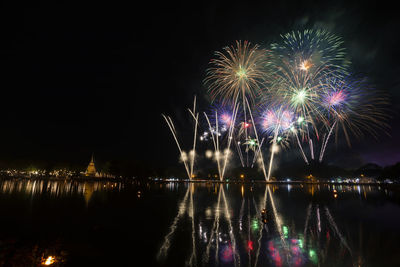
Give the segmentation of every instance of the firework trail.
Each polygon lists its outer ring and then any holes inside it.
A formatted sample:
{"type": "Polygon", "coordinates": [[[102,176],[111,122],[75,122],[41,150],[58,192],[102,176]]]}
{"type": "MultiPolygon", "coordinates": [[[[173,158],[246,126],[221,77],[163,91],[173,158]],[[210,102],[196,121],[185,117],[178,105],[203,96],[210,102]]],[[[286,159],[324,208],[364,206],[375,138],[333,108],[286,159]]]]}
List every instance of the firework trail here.
{"type": "Polygon", "coordinates": [[[198,121],[199,113],[196,113],[196,95],[194,98],[193,110],[188,109],[193,118],[195,122],[194,130],[193,145],[193,150],[192,148],[193,153],[190,154],[190,177],[193,178],[193,173],[196,150],[196,146],[197,134],[198,121]]]}
{"type": "Polygon", "coordinates": [[[277,130],[276,129],[272,144],[270,160],[268,171],[268,175],[266,180],[269,181],[271,175],[272,165],[274,157],[274,155],[276,151],[275,151],[277,148],[276,142],[277,138],[277,134],[279,129],[278,127],[277,130]]]}
{"type": "Polygon", "coordinates": [[[199,114],[195,112],[196,110],[196,97],[194,97],[194,105],[193,110],[188,109],[193,118],[195,123],[194,130],[194,137],[192,151],[189,152],[189,163],[186,155],[182,149],[177,137],[177,132],[174,124],[172,120],[169,116],[162,115],[166,122],[173,136],[179,150],[181,158],[183,162],[188,178],[191,180],[193,177],[195,154],[197,132],[198,120],[198,116],[199,114]]]}
{"type": "Polygon", "coordinates": [[[205,256],[203,258],[203,266],[208,266],[210,250],[212,241],[215,235],[216,246],[216,256],[215,261],[216,259],[216,264],[218,267],[218,235],[217,237],[219,229],[220,209],[220,204],[221,194],[219,191],[218,196],[217,207],[216,209],[214,221],[210,237],[208,244],[207,244],[205,256]]]}
{"type": "Polygon", "coordinates": [[[318,236],[321,231],[321,225],[320,214],[319,207],[317,204],[317,214],[318,228],[318,236]]]}
{"type": "MultiPolygon", "coordinates": [[[[258,242],[258,246],[255,259],[254,266],[257,266],[259,255],[261,247],[262,231],[264,228],[265,227],[261,227],[259,234],[258,242]]],[[[267,203],[267,199],[268,191],[267,189],[268,185],[266,185],[263,201],[261,205],[260,204],[260,209],[266,209],[267,203]]],[[[266,223],[265,226],[266,228],[266,223]]]]}
{"type": "MultiPolygon", "coordinates": [[[[252,112],[251,114],[251,109],[248,101],[246,97],[246,103],[249,110],[249,112],[254,129],[254,133],[256,137],[257,143],[258,144],[260,144],[259,138],[257,132],[257,131],[253,117],[252,112]]],[[[264,161],[262,153],[261,153],[259,153],[261,161],[262,168],[265,179],[268,180],[269,178],[269,177],[267,178],[265,167],[264,161]]],[[[261,152],[261,145],[260,147],[260,152],[261,152]]],[[[254,158],[256,156],[255,154],[254,158]]]]}
{"type": "Polygon", "coordinates": [[[175,127],[172,120],[169,116],[165,116],[163,113],[162,115],[164,118],[169,127],[172,134],[179,150],[185,169],[190,180],[191,178],[191,177],[187,162],[187,159],[181,148],[180,144],[177,138],[177,135],[175,127]]]}
{"type": "Polygon", "coordinates": [[[239,158],[241,162],[242,167],[245,167],[244,161],[241,149],[239,145],[240,145],[240,141],[236,141],[238,142],[235,142],[236,147],[238,152],[239,158]]]}
{"type": "Polygon", "coordinates": [[[297,131],[295,130],[294,136],[295,134],[296,138],[296,139],[302,155],[304,160],[307,165],[309,164],[308,160],[305,154],[299,139],[297,131]]]}
{"type": "Polygon", "coordinates": [[[194,216],[194,209],[193,196],[193,192],[194,188],[192,187],[194,186],[193,183],[190,187],[190,204],[189,215],[191,219],[192,233],[192,252],[189,261],[189,265],[192,266],[197,266],[196,247],[195,237],[196,237],[195,233],[194,216]]]}
{"type": "Polygon", "coordinates": [[[306,240],[307,231],[309,220],[311,214],[312,204],[310,203],[307,209],[307,213],[305,225],[304,230],[304,240],[306,240]]]}
{"type": "Polygon", "coordinates": [[[335,121],[331,128],[330,129],[330,130],[327,136],[322,145],[322,146],[320,154],[319,162],[322,162],[326,147],[326,146],[331,135],[334,128],[335,128],[337,121],[335,121]]]}
{"type": "Polygon", "coordinates": [[[233,117],[231,125],[229,126],[228,135],[228,142],[227,147],[224,152],[223,162],[221,164],[221,154],[219,142],[219,135],[218,118],[218,114],[216,110],[215,115],[215,125],[216,130],[214,131],[212,127],[211,123],[206,113],[204,113],[204,115],[207,121],[211,134],[214,147],[217,164],[220,180],[221,181],[223,181],[224,176],[227,164],[228,163],[229,151],[232,139],[233,139],[232,136],[234,128],[234,121],[236,120],[237,110],[238,105],[237,104],[233,111],[233,117]]]}
{"type": "Polygon", "coordinates": [[[233,110],[233,122],[230,127],[229,129],[228,140],[228,144],[227,149],[228,153],[226,153],[223,167],[222,176],[224,176],[226,167],[229,154],[229,150],[230,148],[231,142],[233,138],[232,136],[234,131],[234,123],[236,120],[237,113],[238,109],[238,105],[236,105],[233,110]]]}
{"type": "MultiPolygon", "coordinates": [[[[220,187],[218,199],[218,212],[216,216],[218,216],[217,219],[217,221],[215,233],[218,235],[219,235],[219,222],[220,214],[219,216],[220,210],[220,204],[221,194],[221,190],[222,184],[220,187]]],[[[216,242],[216,249],[215,253],[216,265],[218,265],[218,260],[219,260],[218,256],[219,246],[219,241],[218,236],[215,238],[216,242]]]]}
{"type": "MultiPolygon", "coordinates": [[[[248,214],[247,216],[248,220],[248,238],[247,236],[248,243],[251,239],[250,232],[251,227],[250,224],[251,215],[250,217],[250,202],[248,199],[248,206],[247,204],[248,214]]],[[[251,266],[251,256],[250,249],[248,249],[249,266],[251,266]]]]}
{"type": "Polygon", "coordinates": [[[260,144],[259,143],[258,149],[257,149],[255,154],[253,160],[251,167],[253,168],[254,165],[257,159],[259,154],[261,153],[261,149],[264,141],[266,139],[263,137],[260,144]]]}
{"type": "Polygon", "coordinates": [[[348,245],[345,239],[340,232],[332,216],[327,207],[325,207],[325,210],[328,220],[336,234],[338,235],[343,245],[347,248],[351,255],[352,255],[352,251],[348,245]]]}
{"type": "Polygon", "coordinates": [[[278,147],[277,142],[278,134],[280,133],[285,134],[288,130],[292,129],[294,122],[294,113],[282,106],[278,107],[280,108],[274,109],[267,109],[262,116],[262,125],[264,132],[268,135],[273,133],[271,152],[267,178],[267,182],[270,178],[274,156],[278,147]]]}
{"type": "MultiPolygon", "coordinates": [[[[204,115],[209,125],[209,127],[211,134],[215,153],[214,153],[217,163],[217,165],[219,176],[221,180],[223,179],[222,174],[220,160],[220,152],[218,140],[218,121],[216,118],[216,129],[217,127],[216,139],[214,136],[214,132],[212,129],[212,127],[209,119],[206,113],[204,113],[204,115]]],[[[216,111],[216,115],[217,117],[217,113],[216,111]]]]}
{"type": "Polygon", "coordinates": [[[282,221],[277,211],[273,197],[271,192],[270,191],[269,187],[267,187],[269,194],[270,198],[270,202],[272,207],[273,212],[276,226],[282,242],[282,244],[285,250],[288,251],[288,249],[289,249],[285,239],[284,235],[282,231],[282,221]]]}
{"type": "Polygon", "coordinates": [[[179,220],[186,211],[187,209],[186,203],[189,195],[190,188],[188,188],[182,201],[180,202],[178,212],[174,219],[173,223],[170,227],[170,232],[164,237],[164,241],[157,255],[157,259],[160,260],[160,259],[165,257],[166,256],[171,243],[171,239],[173,236],[177,227],[177,224],[179,220]]]}
{"type": "Polygon", "coordinates": [[[245,199],[242,195],[242,200],[241,207],[239,215],[239,229],[241,232],[242,228],[242,224],[244,212],[244,207],[245,199]]]}
{"type": "Polygon", "coordinates": [[[232,249],[234,253],[234,258],[233,256],[235,266],[240,266],[240,256],[237,251],[236,248],[236,240],[233,231],[232,223],[229,211],[229,209],[227,201],[222,184],[221,185],[220,190],[222,191],[222,195],[224,203],[225,209],[225,215],[226,219],[228,222],[229,230],[229,234],[232,245],[232,249]]]}

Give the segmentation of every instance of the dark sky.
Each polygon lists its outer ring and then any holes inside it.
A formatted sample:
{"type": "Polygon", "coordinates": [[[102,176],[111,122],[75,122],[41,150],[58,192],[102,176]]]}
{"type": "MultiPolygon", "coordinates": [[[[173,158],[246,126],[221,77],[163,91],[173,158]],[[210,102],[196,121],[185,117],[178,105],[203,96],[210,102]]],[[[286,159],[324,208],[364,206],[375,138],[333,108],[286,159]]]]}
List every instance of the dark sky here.
{"type": "Polygon", "coordinates": [[[343,38],[352,61],[354,71],[369,77],[376,87],[391,94],[391,137],[382,134],[378,142],[368,138],[354,142],[352,150],[340,145],[329,150],[329,160],[333,163],[349,165],[372,161],[382,165],[391,164],[400,161],[399,92],[399,26],[398,9],[388,2],[314,1],[262,1],[258,3],[209,1],[158,2],[146,1],[140,5],[130,5],[109,1],[76,1],[36,1],[24,4],[14,1],[2,2],[0,18],[1,22],[0,67],[1,98],[0,113],[0,160],[24,159],[86,162],[93,151],[97,159],[105,161],[113,159],[140,160],[156,165],[177,162],[177,148],[160,114],[166,113],[183,122],[195,93],[205,103],[205,89],[202,83],[208,63],[215,51],[238,40],[247,40],[265,47],[278,38],[279,34],[298,29],[323,27],[343,38]]]}

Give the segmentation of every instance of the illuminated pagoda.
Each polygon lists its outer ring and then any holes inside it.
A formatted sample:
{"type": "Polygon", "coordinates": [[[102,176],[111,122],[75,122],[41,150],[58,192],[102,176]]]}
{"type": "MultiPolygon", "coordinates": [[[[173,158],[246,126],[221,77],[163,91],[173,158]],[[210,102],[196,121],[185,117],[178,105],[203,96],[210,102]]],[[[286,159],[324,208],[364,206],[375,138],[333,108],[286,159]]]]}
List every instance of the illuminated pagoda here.
{"type": "Polygon", "coordinates": [[[85,175],[86,176],[96,176],[96,170],[94,162],[93,154],[92,153],[92,157],[90,162],[86,170],[85,175]]]}

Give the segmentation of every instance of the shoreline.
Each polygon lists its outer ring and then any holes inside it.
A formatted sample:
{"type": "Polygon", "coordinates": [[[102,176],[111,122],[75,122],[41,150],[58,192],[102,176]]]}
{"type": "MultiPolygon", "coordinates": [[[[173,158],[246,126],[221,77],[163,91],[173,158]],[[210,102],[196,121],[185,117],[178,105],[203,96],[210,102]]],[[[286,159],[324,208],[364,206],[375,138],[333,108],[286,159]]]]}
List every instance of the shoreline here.
{"type": "Polygon", "coordinates": [[[385,185],[396,186],[400,186],[400,183],[381,183],[373,182],[375,183],[369,182],[371,183],[363,182],[365,183],[343,182],[339,183],[339,182],[320,181],[318,182],[296,181],[261,181],[257,180],[249,181],[218,181],[199,180],[195,181],[152,181],[150,182],[159,183],[204,183],[227,184],[256,184],[254,183],[261,184],[286,184],[319,185],[323,184],[336,185],[369,185],[380,186],[385,185]]]}
{"type": "Polygon", "coordinates": [[[135,181],[135,179],[124,178],[120,178],[100,177],[59,177],[51,176],[43,177],[45,176],[33,177],[25,177],[21,176],[17,177],[5,176],[0,176],[0,180],[22,180],[20,179],[27,180],[37,180],[58,181],[113,181],[111,182],[135,181]]]}
{"type": "Polygon", "coordinates": [[[216,184],[254,184],[289,185],[346,185],[350,186],[355,185],[385,186],[400,186],[400,183],[369,182],[341,182],[319,181],[312,182],[310,181],[278,181],[248,180],[244,181],[236,180],[232,181],[202,180],[144,180],[129,178],[120,178],[98,177],[56,177],[52,176],[46,177],[20,177],[0,176],[0,180],[34,180],[57,181],[62,181],[85,182],[89,181],[96,182],[102,181],[111,182],[137,182],[160,183],[193,183],[216,184]]]}

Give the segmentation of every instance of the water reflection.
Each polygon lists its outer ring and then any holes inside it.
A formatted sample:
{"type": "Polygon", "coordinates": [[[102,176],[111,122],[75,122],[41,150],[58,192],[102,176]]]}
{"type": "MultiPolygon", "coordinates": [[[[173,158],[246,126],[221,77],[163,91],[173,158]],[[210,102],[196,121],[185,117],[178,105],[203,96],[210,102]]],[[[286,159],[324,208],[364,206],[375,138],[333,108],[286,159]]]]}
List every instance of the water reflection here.
{"type": "Polygon", "coordinates": [[[188,266],[342,266],[361,266],[367,262],[361,251],[363,231],[362,233],[362,219],[356,227],[358,231],[352,232],[354,226],[344,223],[346,218],[342,218],[339,224],[334,213],[331,209],[342,195],[352,201],[361,195],[366,201],[368,193],[375,194],[382,191],[379,187],[363,186],[304,185],[277,186],[275,185],[261,186],[242,185],[236,188],[222,184],[207,185],[208,191],[217,192],[217,196],[211,199],[210,195],[202,193],[200,184],[195,191],[195,186],[191,183],[180,203],[178,211],[164,238],[157,258],[160,263],[169,263],[169,257],[173,250],[190,247],[190,254],[184,264],[188,266]],[[173,244],[178,227],[184,228],[190,223],[191,234],[186,243],[173,244]],[[204,198],[212,202],[211,207],[205,204],[204,198]],[[359,244],[358,251],[354,252],[355,244],[359,244]],[[296,200],[291,198],[291,194],[297,194],[296,200]]]}
{"type": "Polygon", "coordinates": [[[88,181],[66,180],[42,180],[20,179],[11,179],[9,180],[0,180],[0,194],[5,195],[9,195],[19,193],[32,196],[37,195],[47,194],[54,197],[71,196],[79,195],[83,196],[87,204],[89,202],[94,192],[99,191],[120,191],[126,186],[122,183],[119,183],[107,181],[88,181]]]}
{"type": "MultiPolygon", "coordinates": [[[[1,262],[7,257],[8,263],[28,259],[28,254],[38,263],[54,260],[59,263],[85,259],[88,266],[98,266],[105,261],[134,261],[143,260],[147,262],[138,266],[259,266],[400,266],[398,241],[400,237],[400,191],[394,187],[362,185],[285,184],[281,185],[250,184],[188,183],[119,183],[103,181],[47,180],[14,179],[0,181],[0,200],[2,231],[0,235],[0,266],[11,266],[1,262]],[[138,240],[146,243],[138,249],[132,248],[138,240]],[[92,247],[95,254],[85,255],[88,250],[92,247]],[[100,264],[90,264],[93,260],[100,264]]],[[[106,266],[126,266],[122,264],[110,264],[106,266]]],[[[19,266],[32,266],[32,264],[23,264],[19,266]]]]}
{"type": "Polygon", "coordinates": [[[92,229],[82,224],[79,220],[89,209],[88,203],[92,200],[96,192],[121,192],[128,184],[105,181],[94,181],[64,180],[13,178],[11,179],[0,179],[0,200],[2,215],[0,237],[0,266],[64,266],[67,261],[69,252],[73,246],[66,246],[67,237],[80,233],[81,229],[92,229]],[[73,219],[69,220],[66,214],[70,214],[73,219]],[[28,208],[24,209],[25,203],[29,203],[28,208]],[[81,199],[81,202],[75,202],[75,199],[81,199]]]}

